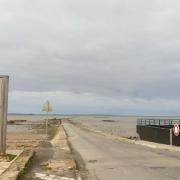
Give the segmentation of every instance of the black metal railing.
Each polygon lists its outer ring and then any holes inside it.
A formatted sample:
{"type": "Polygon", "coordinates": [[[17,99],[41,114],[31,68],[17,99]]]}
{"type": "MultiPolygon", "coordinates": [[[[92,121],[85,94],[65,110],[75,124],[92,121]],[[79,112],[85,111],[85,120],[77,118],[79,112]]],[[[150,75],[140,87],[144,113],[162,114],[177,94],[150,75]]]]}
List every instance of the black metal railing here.
{"type": "Polygon", "coordinates": [[[147,119],[141,118],[143,119],[137,119],[137,125],[144,126],[171,126],[176,123],[180,124],[180,119],[147,119]]]}

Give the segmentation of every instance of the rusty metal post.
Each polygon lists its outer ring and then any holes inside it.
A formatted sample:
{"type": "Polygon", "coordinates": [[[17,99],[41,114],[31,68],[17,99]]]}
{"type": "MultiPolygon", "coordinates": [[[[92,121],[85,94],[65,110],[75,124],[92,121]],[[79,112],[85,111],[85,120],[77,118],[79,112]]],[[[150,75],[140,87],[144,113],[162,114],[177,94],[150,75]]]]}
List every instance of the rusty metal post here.
{"type": "Polygon", "coordinates": [[[46,139],[48,139],[48,113],[53,111],[52,108],[52,107],[49,101],[47,100],[43,106],[43,107],[42,111],[46,112],[46,115],[47,117],[45,121],[46,121],[45,124],[46,128],[45,126],[46,129],[45,132],[46,130],[46,139]]]}
{"type": "Polygon", "coordinates": [[[6,142],[7,126],[7,117],[8,101],[8,90],[9,80],[9,76],[0,76],[0,154],[5,154],[6,152],[6,142]]]}

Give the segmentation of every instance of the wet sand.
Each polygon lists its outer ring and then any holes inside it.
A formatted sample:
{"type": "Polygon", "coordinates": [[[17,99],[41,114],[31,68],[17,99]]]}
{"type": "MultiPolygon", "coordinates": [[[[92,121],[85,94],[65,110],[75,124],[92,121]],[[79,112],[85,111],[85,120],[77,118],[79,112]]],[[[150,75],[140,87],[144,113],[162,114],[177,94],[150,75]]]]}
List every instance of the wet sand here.
{"type": "Polygon", "coordinates": [[[45,137],[44,131],[45,126],[43,125],[39,125],[21,124],[14,124],[12,125],[8,125],[7,138],[7,149],[27,149],[36,147],[38,145],[39,141],[42,141],[45,137]]]}
{"type": "MultiPolygon", "coordinates": [[[[44,141],[46,138],[45,122],[43,119],[38,121],[39,120],[33,121],[29,120],[23,121],[21,121],[21,119],[12,120],[11,118],[11,123],[8,123],[7,126],[7,149],[11,150],[14,149],[31,149],[35,147],[39,144],[40,141],[44,141]]],[[[58,120],[56,121],[54,121],[54,123],[49,124],[48,129],[48,138],[50,139],[54,136],[57,131],[57,126],[59,122],[58,120]]]]}

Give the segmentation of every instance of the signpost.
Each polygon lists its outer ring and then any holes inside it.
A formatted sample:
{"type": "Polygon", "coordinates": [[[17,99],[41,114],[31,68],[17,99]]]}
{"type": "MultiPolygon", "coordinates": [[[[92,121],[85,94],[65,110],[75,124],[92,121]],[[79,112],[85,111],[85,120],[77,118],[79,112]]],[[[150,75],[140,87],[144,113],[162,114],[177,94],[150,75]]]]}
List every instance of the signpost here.
{"type": "Polygon", "coordinates": [[[173,127],[173,132],[175,136],[179,136],[179,124],[174,124],[173,127]]]}
{"type": "Polygon", "coordinates": [[[49,101],[47,100],[43,106],[43,107],[42,111],[46,112],[47,116],[46,121],[46,140],[48,136],[48,113],[53,111],[52,108],[52,107],[49,101]]]}
{"type": "Polygon", "coordinates": [[[0,74],[0,154],[5,154],[6,152],[6,142],[7,126],[7,116],[8,100],[8,90],[9,80],[9,76],[1,76],[0,74]]]}

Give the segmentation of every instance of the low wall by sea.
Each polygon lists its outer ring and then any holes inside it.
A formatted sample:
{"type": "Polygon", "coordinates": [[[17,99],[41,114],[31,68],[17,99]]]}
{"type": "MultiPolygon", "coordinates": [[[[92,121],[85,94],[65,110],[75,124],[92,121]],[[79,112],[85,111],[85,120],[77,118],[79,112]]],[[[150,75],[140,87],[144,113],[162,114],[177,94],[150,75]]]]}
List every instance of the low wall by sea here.
{"type": "Polygon", "coordinates": [[[173,132],[171,130],[173,127],[173,125],[158,126],[148,125],[137,125],[136,128],[137,132],[139,135],[140,139],[147,141],[149,141],[164,144],[168,144],[170,145],[172,141],[172,145],[179,146],[180,146],[180,136],[175,136],[173,132]],[[172,136],[171,134],[172,132],[172,136]]]}

